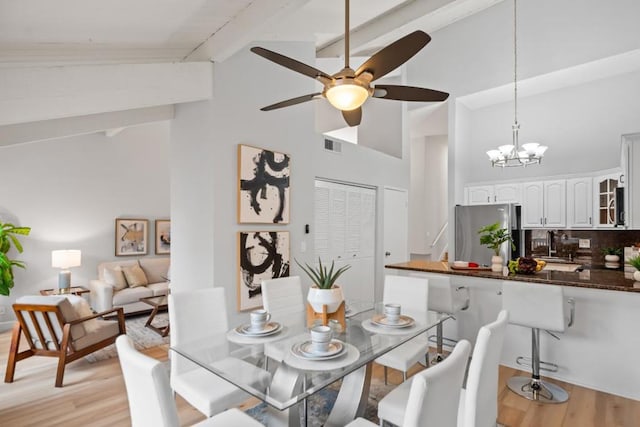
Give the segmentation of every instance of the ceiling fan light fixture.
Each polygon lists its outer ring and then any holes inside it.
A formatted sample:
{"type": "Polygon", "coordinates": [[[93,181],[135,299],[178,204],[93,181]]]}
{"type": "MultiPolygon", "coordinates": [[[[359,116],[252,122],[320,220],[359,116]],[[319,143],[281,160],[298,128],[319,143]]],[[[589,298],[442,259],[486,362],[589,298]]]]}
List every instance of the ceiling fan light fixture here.
{"type": "Polygon", "coordinates": [[[336,108],[342,111],[349,111],[354,110],[362,106],[369,96],[370,94],[368,89],[354,82],[353,80],[347,81],[337,80],[335,85],[333,85],[326,90],[325,95],[329,102],[336,108]]]}

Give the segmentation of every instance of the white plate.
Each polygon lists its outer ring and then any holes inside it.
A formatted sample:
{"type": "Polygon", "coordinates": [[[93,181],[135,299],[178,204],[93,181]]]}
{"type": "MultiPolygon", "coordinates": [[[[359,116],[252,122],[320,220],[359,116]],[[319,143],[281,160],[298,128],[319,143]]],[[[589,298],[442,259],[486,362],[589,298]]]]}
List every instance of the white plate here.
{"type": "Polygon", "coordinates": [[[374,316],[371,320],[373,324],[380,326],[394,328],[402,328],[411,326],[415,323],[413,318],[408,316],[400,315],[397,322],[390,322],[385,315],[381,314],[374,316]]]}
{"type": "Polygon", "coordinates": [[[339,357],[343,355],[345,348],[344,344],[340,340],[333,339],[329,345],[329,349],[324,352],[316,352],[312,350],[312,345],[311,341],[307,341],[295,344],[291,347],[291,352],[296,356],[303,359],[312,360],[327,360],[339,357]]]}
{"type": "Polygon", "coordinates": [[[268,336],[274,334],[280,331],[282,327],[281,323],[275,322],[270,322],[265,325],[264,330],[253,330],[250,324],[238,326],[235,330],[238,334],[245,336],[255,336],[253,337],[268,336]]]}

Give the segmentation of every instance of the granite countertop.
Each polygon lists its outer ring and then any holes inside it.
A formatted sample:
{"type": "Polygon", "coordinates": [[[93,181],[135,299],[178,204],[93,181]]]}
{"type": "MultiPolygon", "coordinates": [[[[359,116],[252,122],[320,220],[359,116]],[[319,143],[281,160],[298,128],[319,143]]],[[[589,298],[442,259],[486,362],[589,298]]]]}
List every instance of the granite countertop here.
{"type": "Polygon", "coordinates": [[[620,270],[612,270],[595,268],[587,269],[579,272],[541,271],[531,275],[519,274],[505,276],[500,272],[493,272],[489,270],[454,270],[448,262],[424,261],[410,261],[408,262],[385,265],[385,268],[447,274],[504,280],[513,280],[526,282],[541,283],[617,291],[640,292],[640,282],[635,282],[631,274],[620,270]]]}

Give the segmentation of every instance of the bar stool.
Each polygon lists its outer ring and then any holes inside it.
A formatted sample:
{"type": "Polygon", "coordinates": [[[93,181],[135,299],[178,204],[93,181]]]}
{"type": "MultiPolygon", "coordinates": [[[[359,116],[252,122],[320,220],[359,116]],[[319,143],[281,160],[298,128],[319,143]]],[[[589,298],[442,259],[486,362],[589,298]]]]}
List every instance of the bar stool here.
{"type": "MultiPolygon", "coordinates": [[[[426,276],[429,282],[429,291],[428,310],[437,312],[439,314],[451,315],[455,319],[455,315],[461,311],[468,309],[470,301],[468,287],[451,285],[449,276],[436,274],[421,274],[421,278],[426,276]]],[[[443,321],[439,321],[436,327],[436,335],[429,335],[429,342],[436,342],[436,356],[431,360],[431,364],[435,364],[444,360],[443,347],[445,341],[449,347],[454,347],[458,340],[446,338],[443,333],[443,321]]]]}
{"type": "Polygon", "coordinates": [[[559,386],[543,381],[540,376],[540,369],[554,373],[559,369],[556,364],[540,361],[540,330],[544,330],[556,339],[561,339],[552,332],[562,332],[573,324],[575,308],[573,299],[568,300],[571,308],[568,324],[565,318],[565,303],[562,286],[511,281],[504,281],[502,289],[503,307],[510,312],[509,323],[526,327],[532,328],[532,358],[519,357],[515,360],[519,365],[530,366],[532,370],[532,377],[515,376],[509,379],[508,386],[515,393],[528,399],[543,403],[561,403],[566,401],[569,397],[567,392],[559,386]]]}

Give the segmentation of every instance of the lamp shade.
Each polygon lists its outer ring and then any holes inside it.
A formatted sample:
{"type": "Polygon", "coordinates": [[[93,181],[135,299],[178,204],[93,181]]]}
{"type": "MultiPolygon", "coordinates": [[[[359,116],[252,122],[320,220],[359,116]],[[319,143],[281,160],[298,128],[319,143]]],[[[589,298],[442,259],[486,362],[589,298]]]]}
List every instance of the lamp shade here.
{"type": "Polygon", "coordinates": [[[64,269],[81,266],[81,250],[56,250],[52,252],[52,267],[64,269]]]}
{"type": "Polygon", "coordinates": [[[367,100],[369,93],[366,88],[355,84],[344,84],[342,85],[337,85],[330,88],[326,91],[326,97],[333,106],[342,111],[350,111],[359,107],[367,100]]]}

